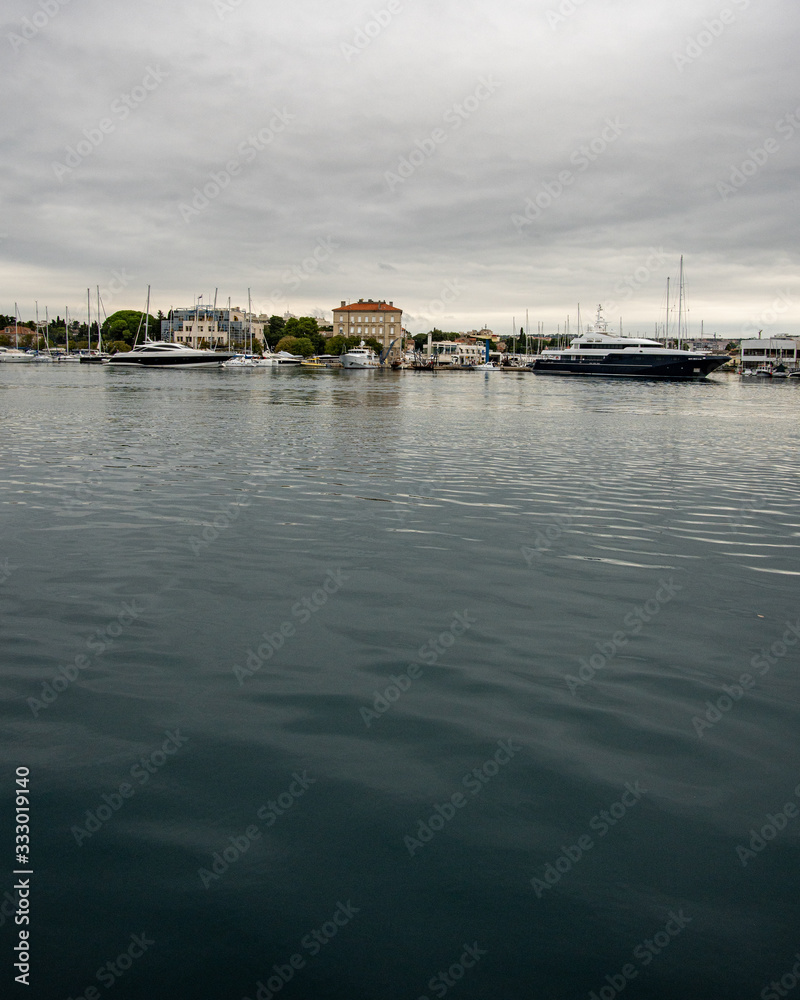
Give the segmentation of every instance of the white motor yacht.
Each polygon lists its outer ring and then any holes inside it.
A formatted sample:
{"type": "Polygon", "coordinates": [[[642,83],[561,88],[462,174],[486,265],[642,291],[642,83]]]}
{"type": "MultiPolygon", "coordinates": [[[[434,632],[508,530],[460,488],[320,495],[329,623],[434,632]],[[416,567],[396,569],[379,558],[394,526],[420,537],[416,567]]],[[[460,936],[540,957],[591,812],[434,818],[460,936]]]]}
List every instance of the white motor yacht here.
{"type": "Polygon", "coordinates": [[[4,347],[0,347],[0,362],[17,363],[28,363],[35,360],[35,355],[16,348],[4,347]]]}
{"type": "Polygon", "coordinates": [[[378,357],[372,349],[365,346],[363,339],[359,346],[352,348],[340,355],[341,364],[343,368],[352,369],[365,369],[378,368],[380,364],[378,357]]]}
{"type": "Polygon", "coordinates": [[[196,348],[173,342],[148,340],[128,352],[113,354],[106,364],[111,367],[184,368],[211,367],[220,366],[234,356],[230,353],[196,348]]]}

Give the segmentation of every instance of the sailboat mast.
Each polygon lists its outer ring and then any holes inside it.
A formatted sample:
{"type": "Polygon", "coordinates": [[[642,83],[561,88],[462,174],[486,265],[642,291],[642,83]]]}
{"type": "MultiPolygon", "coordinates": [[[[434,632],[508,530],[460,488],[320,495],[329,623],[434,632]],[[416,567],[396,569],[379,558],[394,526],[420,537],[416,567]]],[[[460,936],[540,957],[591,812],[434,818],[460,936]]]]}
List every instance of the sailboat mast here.
{"type": "Polygon", "coordinates": [[[15,301],[15,348],[17,349],[19,348],[18,341],[18,305],[15,301]]]}
{"type": "Polygon", "coordinates": [[[149,339],[149,315],[150,293],[150,285],[148,285],[147,296],[146,308],[145,321],[145,344],[149,339]]]}
{"type": "Polygon", "coordinates": [[[665,347],[669,346],[668,345],[669,331],[669,293],[670,279],[668,275],[667,280],[666,305],[665,339],[665,347]]]}
{"type": "Polygon", "coordinates": [[[248,335],[250,346],[249,351],[251,355],[253,352],[252,335],[251,312],[251,291],[248,287],[248,335]]]}
{"type": "Polygon", "coordinates": [[[96,286],[97,300],[97,308],[96,312],[98,329],[98,352],[102,352],[101,332],[100,313],[100,303],[99,286],[96,286]]]}
{"type": "Polygon", "coordinates": [[[90,304],[90,289],[87,287],[87,350],[91,352],[91,327],[90,304]]]}
{"type": "Polygon", "coordinates": [[[681,349],[682,316],[683,302],[683,255],[681,255],[680,260],[679,283],[679,302],[678,325],[678,341],[677,345],[679,350],[681,349]]]}
{"type": "Polygon", "coordinates": [[[67,356],[69,353],[69,320],[68,305],[65,308],[65,349],[67,356]]]}

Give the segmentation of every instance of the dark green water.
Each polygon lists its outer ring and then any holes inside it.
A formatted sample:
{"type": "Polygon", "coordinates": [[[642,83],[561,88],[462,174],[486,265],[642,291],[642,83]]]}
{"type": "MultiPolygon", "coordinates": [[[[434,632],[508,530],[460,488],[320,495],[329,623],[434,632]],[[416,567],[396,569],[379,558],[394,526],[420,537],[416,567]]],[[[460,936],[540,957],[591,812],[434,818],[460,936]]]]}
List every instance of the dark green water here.
{"type": "Polygon", "coordinates": [[[800,384],[751,384],[721,375],[700,384],[635,384],[494,374],[441,376],[371,372],[131,372],[73,366],[0,366],[2,444],[0,573],[2,604],[2,962],[11,994],[39,998],[97,997],[340,1000],[641,998],[756,999],[772,980],[789,984],[800,943],[797,871],[800,804],[798,671],[800,503],[798,468],[800,384]],[[31,769],[31,987],[14,984],[13,779],[17,766],[31,769]]]}

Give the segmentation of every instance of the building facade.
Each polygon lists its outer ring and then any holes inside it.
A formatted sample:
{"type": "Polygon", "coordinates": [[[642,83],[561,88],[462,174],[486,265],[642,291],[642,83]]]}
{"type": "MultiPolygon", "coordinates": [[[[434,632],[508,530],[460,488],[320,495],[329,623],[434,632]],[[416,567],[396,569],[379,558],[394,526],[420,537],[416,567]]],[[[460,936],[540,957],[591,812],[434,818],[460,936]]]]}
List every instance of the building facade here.
{"type": "Polygon", "coordinates": [[[173,309],[170,318],[161,320],[161,339],[177,342],[192,347],[226,348],[230,349],[250,347],[250,334],[254,340],[263,340],[264,327],[268,324],[268,318],[250,316],[249,323],[247,312],[239,308],[214,309],[202,306],[197,306],[190,309],[173,309]]]}
{"type": "Polygon", "coordinates": [[[798,340],[784,336],[774,338],[741,340],[741,364],[743,369],[753,369],[766,365],[782,362],[789,368],[798,368],[798,340]]]}
{"type": "Polygon", "coordinates": [[[333,309],[333,326],[332,335],[348,337],[356,336],[363,339],[372,337],[378,340],[387,354],[396,355],[401,353],[403,345],[402,310],[394,306],[392,302],[359,299],[357,303],[348,304],[342,299],[340,307],[333,309]]]}

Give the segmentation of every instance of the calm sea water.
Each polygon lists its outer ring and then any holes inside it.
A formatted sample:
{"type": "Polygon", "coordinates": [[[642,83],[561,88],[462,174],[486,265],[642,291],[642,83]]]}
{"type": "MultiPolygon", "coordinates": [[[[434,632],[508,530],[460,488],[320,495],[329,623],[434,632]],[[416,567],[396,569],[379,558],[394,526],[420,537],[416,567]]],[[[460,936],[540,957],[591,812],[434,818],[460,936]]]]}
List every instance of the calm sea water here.
{"type": "Polygon", "coordinates": [[[92,997],[336,1000],[651,998],[756,999],[773,979],[788,989],[799,949],[800,711],[797,682],[800,618],[799,384],[753,384],[722,375],[697,385],[572,381],[513,374],[432,376],[375,372],[131,372],[73,366],[35,369],[2,364],[1,588],[3,605],[2,720],[2,976],[20,995],[45,998],[92,997]],[[13,781],[18,766],[31,768],[31,987],[13,984],[13,781]]]}

